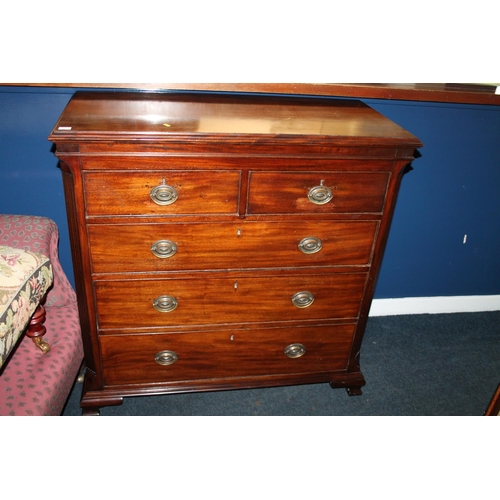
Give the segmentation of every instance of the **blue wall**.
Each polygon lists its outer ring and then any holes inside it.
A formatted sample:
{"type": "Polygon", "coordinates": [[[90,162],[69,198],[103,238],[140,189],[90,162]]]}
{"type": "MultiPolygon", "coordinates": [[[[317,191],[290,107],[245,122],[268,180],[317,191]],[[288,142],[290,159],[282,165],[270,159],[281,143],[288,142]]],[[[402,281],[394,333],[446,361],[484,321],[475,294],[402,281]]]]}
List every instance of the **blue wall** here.
{"type": "Polygon", "coordinates": [[[52,145],[47,139],[60,114],[73,94],[73,89],[39,89],[0,87],[0,213],[41,215],[49,217],[57,223],[60,233],[60,257],[61,263],[70,280],[74,284],[62,180],[57,158],[51,152],[52,145]]]}
{"type": "MultiPolygon", "coordinates": [[[[413,162],[413,169],[404,177],[375,297],[386,298],[451,295],[479,295],[500,294],[500,107],[375,100],[366,99],[367,103],[420,138],[425,145],[419,151],[422,156],[413,162]]],[[[75,90],[71,89],[0,87],[0,213],[39,214],[54,219],[60,228],[60,256],[62,264],[72,282],[73,276],[61,174],[47,138],[54,124],[75,90]]]]}
{"type": "Polygon", "coordinates": [[[500,294],[500,106],[486,106],[365,100],[370,105],[420,138],[425,146],[418,151],[422,156],[412,162],[413,170],[404,176],[376,293],[376,298],[500,294]]]}

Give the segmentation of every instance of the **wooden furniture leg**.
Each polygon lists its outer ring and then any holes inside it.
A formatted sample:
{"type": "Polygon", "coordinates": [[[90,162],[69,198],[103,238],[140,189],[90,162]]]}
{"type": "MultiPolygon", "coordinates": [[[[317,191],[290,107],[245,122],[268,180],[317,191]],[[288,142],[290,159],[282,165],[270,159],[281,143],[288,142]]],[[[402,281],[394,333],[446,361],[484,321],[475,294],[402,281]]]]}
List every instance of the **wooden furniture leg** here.
{"type": "Polygon", "coordinates": [[[500,416],[500,383],[497,387],[496,391],[492,398],[484,415],[487,416],[500,416]]]}
{"type": "Polygon", "coordinates": [[[45,310],[42,304],[40,304],[35,311],[29,323],[26,333],[27,336],[31,338],[37,347],[44,353],[50,352],[50,345],[42,338],[46,332],[46,327],[42,324],[45,322],[46,314],[45,310]]]}

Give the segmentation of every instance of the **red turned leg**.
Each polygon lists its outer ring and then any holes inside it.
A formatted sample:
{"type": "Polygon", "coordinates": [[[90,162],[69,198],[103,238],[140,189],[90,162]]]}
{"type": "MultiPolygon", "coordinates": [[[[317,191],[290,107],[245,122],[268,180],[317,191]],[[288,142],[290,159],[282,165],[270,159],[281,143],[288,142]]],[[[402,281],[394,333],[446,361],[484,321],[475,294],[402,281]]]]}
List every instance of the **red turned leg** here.
{"type": "Polygon", "coordinates": [[[46,329],[43,324],[45,320],[46,316],[44,307],[40,304],[35,311],[31,319],[26,332],[26,335],[31,338],[36,345],[43,353],[47,353],[50,349],[50,345],[43,339],[43,335],[46,333],[46,329]]]}

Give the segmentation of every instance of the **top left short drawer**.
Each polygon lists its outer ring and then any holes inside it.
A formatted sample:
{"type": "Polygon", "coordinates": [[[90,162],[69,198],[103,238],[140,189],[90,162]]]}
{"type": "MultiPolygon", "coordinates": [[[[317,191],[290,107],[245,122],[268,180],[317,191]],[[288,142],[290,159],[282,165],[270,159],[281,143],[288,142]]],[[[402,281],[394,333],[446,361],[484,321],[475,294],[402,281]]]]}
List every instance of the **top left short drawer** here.
{"type": "Polygon", "coordinates": [[[86,210],[88,216],[154,215],[229,214],[237,213],[241,178],[240,171],[209,170],[175,170],[169,171],[145,170],[143,171],[99,171],[83,172],[86,210]]]}

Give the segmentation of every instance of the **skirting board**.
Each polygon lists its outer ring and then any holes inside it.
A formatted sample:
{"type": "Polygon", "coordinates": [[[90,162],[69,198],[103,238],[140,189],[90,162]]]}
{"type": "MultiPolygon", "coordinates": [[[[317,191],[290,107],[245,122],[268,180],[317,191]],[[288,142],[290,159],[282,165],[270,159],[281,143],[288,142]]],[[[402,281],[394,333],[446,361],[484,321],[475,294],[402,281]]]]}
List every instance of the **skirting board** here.
{"type": "Polygon", "coordinates": [[[373,299],[369,315],[374,316],[409,315],[412,314],[431,314],[448,313],[471,312],[493,311],[500,310],[500,295],[483,295],[479,296],[453,296],[431,297],[417,297],[386,299],[373,299]]]}

